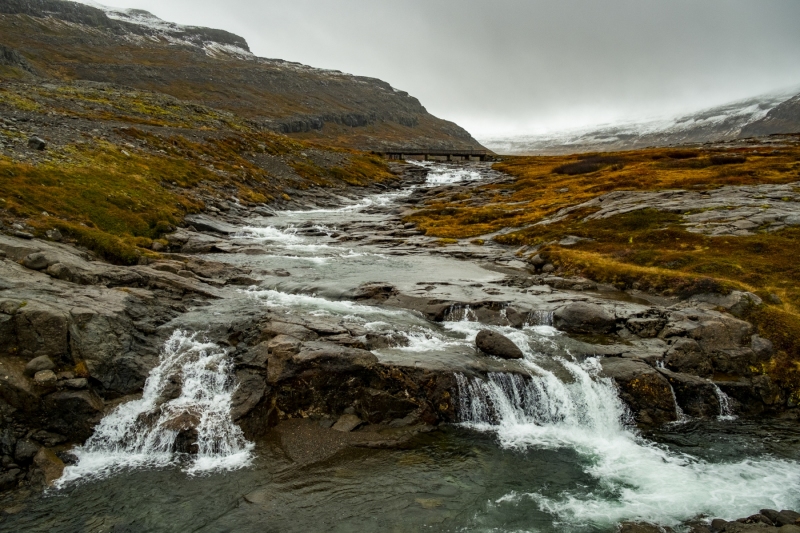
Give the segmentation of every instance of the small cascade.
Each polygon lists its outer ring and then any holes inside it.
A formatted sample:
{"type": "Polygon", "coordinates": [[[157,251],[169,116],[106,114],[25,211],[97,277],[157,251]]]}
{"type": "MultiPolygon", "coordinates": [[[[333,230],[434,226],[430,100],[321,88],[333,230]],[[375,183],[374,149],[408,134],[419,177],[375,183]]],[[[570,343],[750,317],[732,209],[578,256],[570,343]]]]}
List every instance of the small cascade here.
{"type": "Polygon", "coordinates": [[[474,322],[478,321],[477,317],[468,304],[454,304],[444,313],[444,322],[474,322]]]}
{"type": "Polygon", "coordinates": [[[553,311],[543,310],[536,310],[530,312],[527,317],[526,326],[553,326],[553,311]]]}
{"type": "Polygon", "coordinates": [[[671,393],[673,401],[675,414],[676,414],[676,421],[672,423],[678,424],[688,422],[689,418],[684,412],[678,403],[676,395],[674,389],[671,384],[668,383],[671,393]]]}
{"type": "MultiPolygon", "coordinates": [[[[516,506],[525,501],[532,502],[539,510],[557,517],[566,524],[587,525],[610,531],[617,523],[633,518],[674,527],[695,516],[739,516],[751,509],[795,501],[800,488],[796,462],[769,458],[744,460],[737,462],[709,462],[650,443],[629,427],[626,411],[611,381],[598,376],[597,362],[591,358],[580,364],[562,360],[557,361],[573,376],[571,382],[565,383],[532,363],[532,377],[503,373],[489,374],[485,380],[457,374],[458,412],[463,427],[495,434],[500,445],[508,450],[521,451],[531,448],[570,449],[578,455],[577,463],[593,481],[589,486],[565,490],[556,495],[547,492],[514,490],[494,501],[497,506],[516,506]]],[[[676,412],[683,419],[683,415],[676,403],[676,412]]]]}
{"type": "Polygon", "coordinates": [[[714,383],[712,382],[713,387],[720,406],[720,412],[718,416],[718,420],[734,420],[737,418],[733,411],[730,397],[714,383]]]}
{"type": "Polygon", "coordinates": [[[165,466],[189,457],[187,472],[193,473],[240,468],[250,463],[253,444],[245,439],[241,430],[233,421],[230,414],[232,398],[236,385],[232,376],[232,364],[226,351],[215,344],[197,339],[197,335],[176,330],[164,345],[159,364],[151,372],[145,384],[142,397],[119,406],[102,420],[89,440],[73,451],[79,460],[77,465],[68,467],[59,483],[63,483],[87,476],[101,476],[121,469],[145,466],[165,466]]]}

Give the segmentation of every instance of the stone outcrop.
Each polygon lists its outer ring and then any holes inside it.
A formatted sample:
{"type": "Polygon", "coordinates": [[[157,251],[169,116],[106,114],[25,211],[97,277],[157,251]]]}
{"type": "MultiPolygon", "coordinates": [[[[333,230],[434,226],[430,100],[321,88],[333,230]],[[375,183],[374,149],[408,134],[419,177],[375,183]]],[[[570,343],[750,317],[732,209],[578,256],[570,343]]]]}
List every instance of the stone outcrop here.
{"type": "Polygon", "coordinates": [[[553,325],[557,328],[568,333],[587,334],[606,334],[612,332],[616,325],[615,317],[609,313],[606,309],[598,305],[584,302],[576,302],[567,305],[556,310],[553,316],[553,325]]]}
{"type": "Polygon", "coordinates": [[[522,359],[524,356],[521,350],[509,339],[501,334],[491,330],[481,330],[476,337],[476,344],[479,349],[486,354],[506,359],[522,359]]]}
{"type": "Polygon", "coordinates": [[[620,397],[630,408],[637,422],[646,426],[653,426],[677,420],[677,415],[673,395],[668,380],[657,370],[643,362],[622,358],[603,358],[601,362],[603,376],[612,378],[620,389],[620,397]]]}

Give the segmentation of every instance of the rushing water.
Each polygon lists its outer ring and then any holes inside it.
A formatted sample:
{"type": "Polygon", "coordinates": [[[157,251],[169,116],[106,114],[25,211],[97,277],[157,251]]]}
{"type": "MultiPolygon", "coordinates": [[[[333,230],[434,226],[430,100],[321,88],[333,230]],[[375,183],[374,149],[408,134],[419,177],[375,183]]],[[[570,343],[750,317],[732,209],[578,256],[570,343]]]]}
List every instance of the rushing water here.
{"type": "MultiPolygon", "coordinates": [[[[537,299],[498,284],[504,276],[481,265],[407,246],[376,241],[340,242],[335,236],[358,227],[384,224],[395,201],[413,192],[411,188],[366,198],[342,208],[284,212],[269,218],[255,217],[233,238],[249,251],[208,257],[251,268],[261,285],[229,294],[224,305],[264,306],[273,312],[332,318],[372,332],[397,335],[403,342],[374,352],[381,361],[407,365],[457,369],[460,424],[417,437],[407,448],[395,450],[345,449],[323,461],[307,464],[292,461],[278,435],[257,444],[247,442],[229,415],[235,384],[227,352],[198,335],[177,330],[165,344],[159,365],[151,373],[141,398],[121,405],[101,422],[91,439],[76,451],[80,463],[68,468],[58,486],[5,519],[0,529],[11,531],[352,531],[611,532],[619,521],[638,519],[673,525],[697,517],[739,518],[766,508],[800,507],[800,430],[795,423],[736,421],[722,390],[717,392],[721,407],[719,420],[685,420],[644,435],[634,430],[612,383],[598,376],[598,361],[570,357],[570,339],[552,328],[552,311],[536,308],[537,299]],[[533,308],[523,329],[477,323],[475,312],[467,306],[452,308],[443,323],[433,323],[414,312],[366,305],[346,299],[351,290],[367,281],[390,282],[406,292],[467,299],[484,298],[503,290],[501,298],[528,302],[533,308]],[[466,376],[475,357],[474,338],[486,326],[502,333],[516,343],[525,355],[518,374],[492,373],[484,380],[466,376]],[[182,416],[198,419],[196,455],[175,454],[173,450],[182,416]]],[[[487,167],[475,165],[460,167],[425,163],[432,169],[427,186],[483,180],[487,167]]]]}

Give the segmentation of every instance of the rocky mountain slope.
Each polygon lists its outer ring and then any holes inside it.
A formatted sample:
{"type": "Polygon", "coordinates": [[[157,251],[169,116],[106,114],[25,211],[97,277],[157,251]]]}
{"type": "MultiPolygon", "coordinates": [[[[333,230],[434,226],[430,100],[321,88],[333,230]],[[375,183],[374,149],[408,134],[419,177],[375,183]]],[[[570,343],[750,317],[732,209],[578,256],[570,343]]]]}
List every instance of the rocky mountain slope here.
{"type": "Polygon", "coordinates": [[[598,151],[630,150],[635,149],[733,140],[739,138],[753,137],[800,132],[800,97],[794,89],[755,97],[707,109],[670,119],[593,127],[580,130],[537,135],[483,139],[485,144],[497,153],[521,155],[556,155],[598,151]]]}
{"type": "Polygon", "coordinates": [[[166,94],[191,102],[234,113],[247,120],[255,127],[336,145],[368,149],[381,149],[389,146],[469,149],[481,145],[456,124],[431,116],[417,99],[380,80],[313,68],[296,63],[253,56],[243,38],[221,30],[182,26],[163,21],[146,12],[137,10],[114,11],[61,0],[3,0],[0,4],[0,43],[3,47],[0,63],[4,77],[37,76],[55,78],[63,81],[76,79],[112,83],[166,94]]]}

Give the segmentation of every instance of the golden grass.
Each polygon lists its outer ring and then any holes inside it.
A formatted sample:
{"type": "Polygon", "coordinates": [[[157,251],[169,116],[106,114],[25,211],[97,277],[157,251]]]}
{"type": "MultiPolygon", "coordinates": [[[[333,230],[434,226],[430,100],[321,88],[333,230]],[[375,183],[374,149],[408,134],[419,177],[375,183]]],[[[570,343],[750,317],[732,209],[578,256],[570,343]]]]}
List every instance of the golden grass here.
{"type": "Polygon", "coordinates": [[[685,296],[702,292],[727,292],[733,289],[752,291],[768,302],[748,317],[779,349],[776,357],[765,370],[794,394],[800,394],[800,263],[796,258],[800,245],[800,227],[737,237],[711,237],[687,231],[681,224],[681,215],[649,210],[636,211],[602,220],[583,221],[592,210],[577,210],[561,222],[538,226],[534,223],[553,216],[561,208],[577,205],[612,191],[680,189],[705,190],[722,186],[800,182],[800,146],[794,141],[781,148],[765,147],[722,150],[698,150],[650,149],[627,152],[550,157],[508,157],[494,167],[516,178],[511,182],[476,187],[470,195],[443,193],[406,218],[433,236],[446,239],[475,237],[507,228],[518,228],[495,237],[497,242],[515,246],[537,246],[537,251],[557,266],[562,275],[580,275],[624,289],[635,288],[658,293],[685,296]],[[556,243],[568,234],[588,239],[567,248],[556,243]]]}

